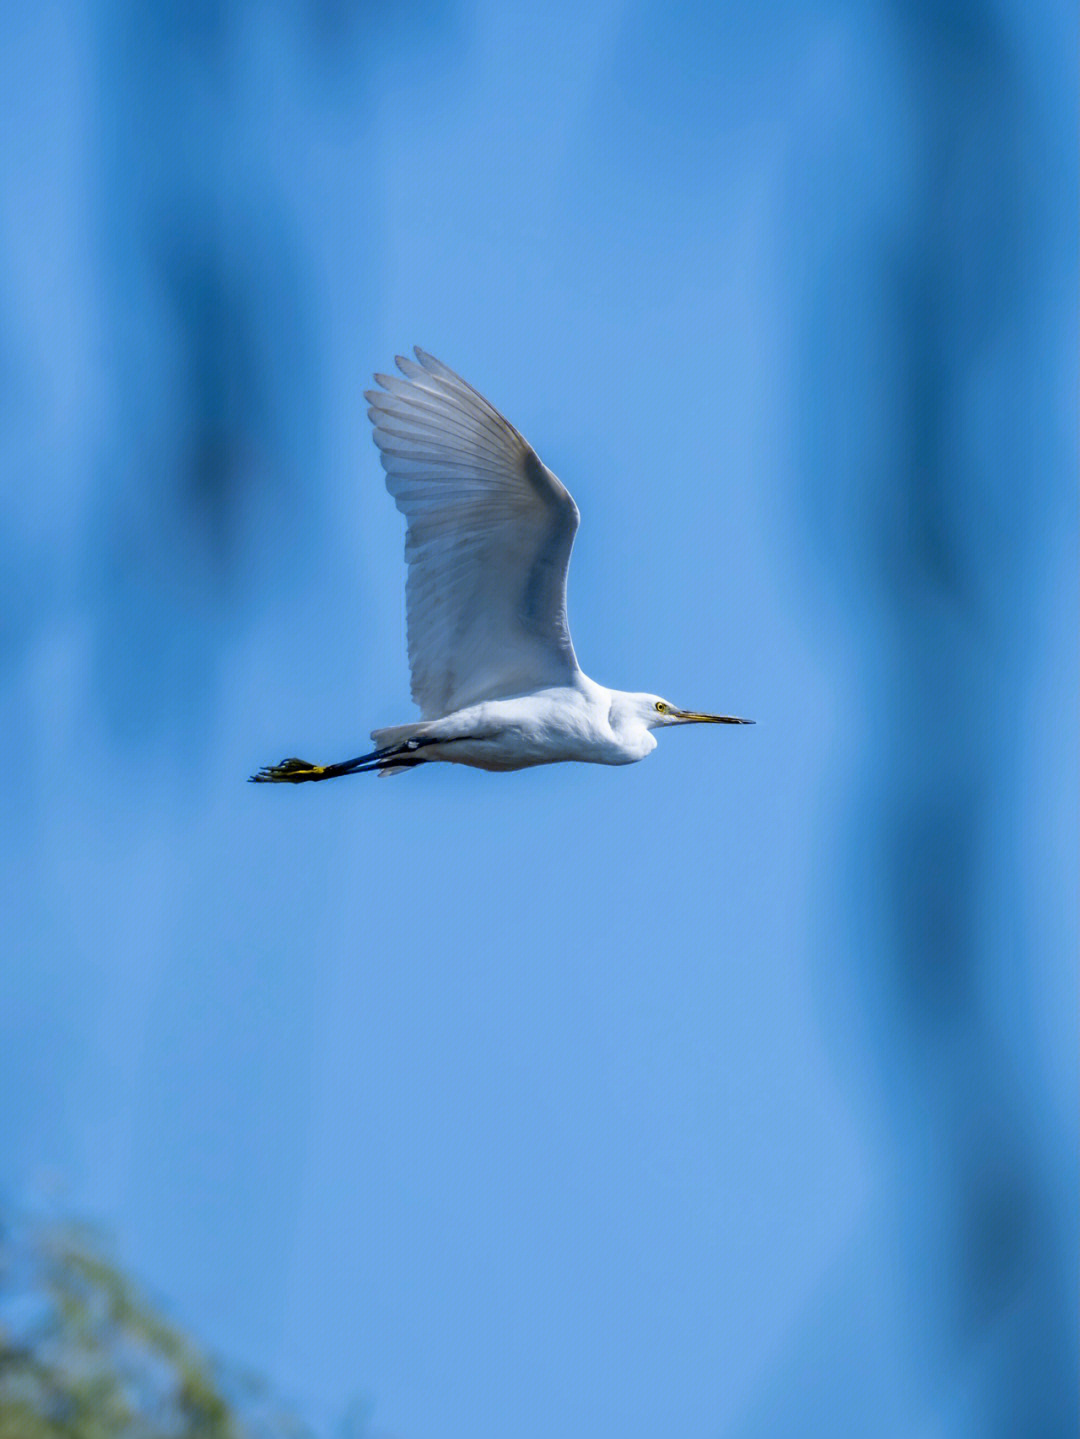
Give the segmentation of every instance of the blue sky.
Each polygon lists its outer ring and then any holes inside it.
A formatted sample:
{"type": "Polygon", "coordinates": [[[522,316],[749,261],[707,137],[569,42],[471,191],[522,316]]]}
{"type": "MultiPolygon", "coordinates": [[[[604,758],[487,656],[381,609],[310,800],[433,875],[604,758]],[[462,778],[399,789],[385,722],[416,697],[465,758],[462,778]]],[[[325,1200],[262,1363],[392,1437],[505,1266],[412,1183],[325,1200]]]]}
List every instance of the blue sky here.
{"type": "Polygon", "coordinates": [[[8,1200],[100,1220],[122,1259],[209,1345],[259,1369],[328,1432],[353,1397],[370,1400],[372,1433],[398,1439],[1016,1433],[1017,1416],[1058,1425],[1072,1402],[1075,1145],[1075,242],[1073,16],[1061,7],[779,5],[415,6],[404,12],[288,5],[134,8],[90,2],[5,21],[0,441],[11,504],[2,540],[0,710],[11,756],[1,898],[10,928],[0,1007],[0,1173],[8,1200]],[[581,664],[599,681],[758,719],[756,729],[671,733],[645,765],[490,776],[438,767],[399,780],[260,791],[242,778],[288,752],[328,761],[357,753],[371,727],[408,719],[401,519],[385,492],[360,392],[415,342],[459,370],[509,416],[574,493],[583,515],[570,576],[570,619],[581,664]]]}

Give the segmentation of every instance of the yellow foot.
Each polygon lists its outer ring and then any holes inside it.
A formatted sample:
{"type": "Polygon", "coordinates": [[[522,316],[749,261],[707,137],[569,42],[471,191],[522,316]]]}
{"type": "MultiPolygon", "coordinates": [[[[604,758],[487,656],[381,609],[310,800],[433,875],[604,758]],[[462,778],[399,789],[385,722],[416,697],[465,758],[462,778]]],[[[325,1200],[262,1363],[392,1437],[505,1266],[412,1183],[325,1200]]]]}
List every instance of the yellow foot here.
{"type": "Polygon", "coordinates": [[[326,774],[326,767],[313,765],[295,757],[282,760],[278,765],[265,767],[250,777],[250,781],[255,783],[274,782],[297,783],[322,779],[326,774]]]}

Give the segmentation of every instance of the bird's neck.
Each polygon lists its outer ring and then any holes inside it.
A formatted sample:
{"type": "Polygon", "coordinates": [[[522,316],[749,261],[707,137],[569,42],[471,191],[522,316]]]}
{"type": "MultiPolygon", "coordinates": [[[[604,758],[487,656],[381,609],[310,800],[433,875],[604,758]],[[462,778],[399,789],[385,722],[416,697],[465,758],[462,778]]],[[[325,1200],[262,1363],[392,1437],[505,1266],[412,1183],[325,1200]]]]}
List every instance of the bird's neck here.
{"type": "Polygon", "coordinates": [[[634,693],[611,690],[609,694],[609,721],[613,729],[624,730],[648,727],[644,710],[642,696],[634,693]]]}

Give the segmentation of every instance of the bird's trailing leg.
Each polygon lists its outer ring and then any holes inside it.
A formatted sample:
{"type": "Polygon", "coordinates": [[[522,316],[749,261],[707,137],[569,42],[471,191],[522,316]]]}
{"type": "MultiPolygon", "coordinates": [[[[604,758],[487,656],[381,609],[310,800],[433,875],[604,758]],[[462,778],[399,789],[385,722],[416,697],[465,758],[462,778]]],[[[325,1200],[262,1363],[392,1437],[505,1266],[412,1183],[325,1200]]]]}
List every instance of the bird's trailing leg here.
{"type": "Polygon", "coordinates": [[[423,762],[423,757],[414,753],[426,741],[410,738],[401,743],[347,761],[325,766],[314,765],[296,757],[284,759],[277,765],[264,767],[250,777],[250,782],[259,783],[275,782],[296,783],[325,780],[354,773],[393,770],[410,767],[423,762]]]}
{"type": "Polygon", "coordinates": [[[359,757],[348,761],[326,766],[314,765],[295,757],[282,760],[278,765],[264,767],[250,777],[250,781],[255,783],[278,782],[296,783],[318,781],[378,768],[384,752],[375,751],[371,754],[359,757]]]}

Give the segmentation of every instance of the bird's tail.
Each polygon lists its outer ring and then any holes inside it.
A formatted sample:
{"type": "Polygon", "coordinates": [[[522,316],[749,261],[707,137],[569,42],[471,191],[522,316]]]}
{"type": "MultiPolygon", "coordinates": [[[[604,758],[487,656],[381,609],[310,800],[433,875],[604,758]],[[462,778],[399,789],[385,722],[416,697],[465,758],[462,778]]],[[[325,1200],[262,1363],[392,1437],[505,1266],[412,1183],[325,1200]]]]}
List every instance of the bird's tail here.
{"type": "Polygon", "coordinates": [[[377,752],[397,750],[410,740],[421,736],[428,726],[428,722],[422,721],[408,724],[377,729],[370,732],[370,737],[377,752]]]}
{"type": "Polygon", "coordinates": [[[422,747],[417,743],[427,727],[426,722],[416,722],[404,725],[381,728],[371,731],[371,738],[377,752],[384,757],[380,762],[378,771],[381,778],[402,774],[424,762],[423,755],[415,752],[422,747]]]}

